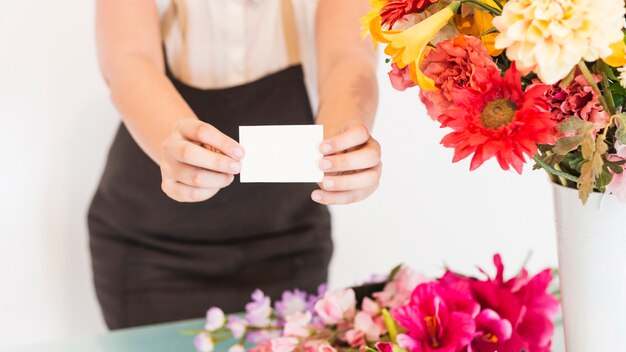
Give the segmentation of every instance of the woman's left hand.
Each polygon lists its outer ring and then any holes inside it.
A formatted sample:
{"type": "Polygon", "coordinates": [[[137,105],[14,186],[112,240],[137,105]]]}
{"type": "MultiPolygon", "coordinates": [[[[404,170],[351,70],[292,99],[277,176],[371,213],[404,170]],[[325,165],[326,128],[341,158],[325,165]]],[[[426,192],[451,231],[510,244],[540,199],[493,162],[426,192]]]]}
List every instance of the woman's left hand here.
{"type": "Polygon", "coordinates": [[[372,138],[368,129],[364,124],[358,121],[349,121],[341,128],[337,134],[325,140],[319,148],[324,155],[320,163],[320,167],[325,173],[324,181],[320,184],[321,189],[313,192],[311,196],[314,201],[324,204],[347,204],[356,202],[364,199],[371,195],[378,187],[382,172],[381,153],[380,144],[372,138]]]}

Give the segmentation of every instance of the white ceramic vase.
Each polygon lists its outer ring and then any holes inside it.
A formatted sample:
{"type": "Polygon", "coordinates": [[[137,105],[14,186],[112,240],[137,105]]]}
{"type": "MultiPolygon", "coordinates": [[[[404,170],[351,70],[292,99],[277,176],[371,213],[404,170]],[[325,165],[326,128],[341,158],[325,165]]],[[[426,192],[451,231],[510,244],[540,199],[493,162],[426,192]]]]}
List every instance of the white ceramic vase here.
{"type": "Polygon", "coordinates": [[[593,193],[584,207],[578,197],[579,191],[554,184],[555,209],[558,244],[559,272],[566,348],[566,352],[626,352],[626,204],[619,202],[614,196],[593,193]]]}

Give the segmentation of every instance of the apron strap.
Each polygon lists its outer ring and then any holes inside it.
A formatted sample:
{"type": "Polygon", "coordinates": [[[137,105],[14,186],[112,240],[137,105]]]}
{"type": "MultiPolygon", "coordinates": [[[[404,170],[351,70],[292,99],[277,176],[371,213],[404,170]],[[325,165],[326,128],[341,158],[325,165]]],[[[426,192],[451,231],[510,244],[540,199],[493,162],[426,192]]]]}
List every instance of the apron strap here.
{"type": "MultiPolygon", "coordinates": [[[[181,35],[180,72],[180,79],[186,82],[190,81],[190,73],[188,65],[189,52],[188,37],[188,12],[186,2],[188,0],[171,0],[168,9],[167,9],[161,22],[161,34],[164,41],[166,36],[171,32],[174,21],[178,19],[178,25],[181,31],[181,35]]],[[[281,0],[281,15],[283,27],[283,33],[287,56],[289,66],[293,66],[301,63],[299,45],[298,32],[293,5],[291,0],[281,0]]]]}

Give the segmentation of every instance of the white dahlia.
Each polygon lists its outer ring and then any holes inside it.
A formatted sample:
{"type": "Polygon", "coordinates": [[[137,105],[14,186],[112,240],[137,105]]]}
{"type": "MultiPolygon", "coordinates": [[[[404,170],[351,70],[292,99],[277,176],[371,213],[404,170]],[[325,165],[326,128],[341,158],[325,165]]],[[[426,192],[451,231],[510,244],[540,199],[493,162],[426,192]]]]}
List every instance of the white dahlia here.
{"type": "Polygon", "coordinates": [[[534,71],[544,83],[554,84],[567,75],[572,68],[582,59],[586,61],[593,61],[611,54],[610,45],[624,37],[622,33],[625,11],[624,0],[513,0],[505,4],[501,16],[494,18],[493,24],[500,32],[495,41],[495,48],[506,49],[507,58],[516,62],[517,68],[525,72],[534,71]]]}

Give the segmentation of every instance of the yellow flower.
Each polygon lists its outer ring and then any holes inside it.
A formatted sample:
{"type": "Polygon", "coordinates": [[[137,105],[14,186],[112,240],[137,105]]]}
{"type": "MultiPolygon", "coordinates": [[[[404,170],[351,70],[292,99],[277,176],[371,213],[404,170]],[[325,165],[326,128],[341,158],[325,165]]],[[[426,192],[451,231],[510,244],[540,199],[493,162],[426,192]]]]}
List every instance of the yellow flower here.
{"type": "Polygon", "coordinates": [[[625,11],[623,0],[516,0],[507,2],[500,16],[493,18],[493,25],[500,31],[495,40],[495,48],[506,49],[507,58],[516,62],[517,67],[524,72],[534,71],[545,84],[553,84],[565,77],[581,60],[594,61],[611,54],[610,45],[624,37],[622,31],[625,11]]]}
{"type": "MultiPolygon", "coordinates": [[[[460,33],[480,38],[485,46],[490,55],[495,56],[502,54],[503,49],[496,49],[494,46],[497,33],[493,33],[480,37],[480,35],[493,28],[492,20],[494,19],[493,15],[487,12],[476,9],[472,9],[473,13],[456,15],[455,18],[455,24],[460,33]]],[[[479,0],[485,4],[497,8],[497,4],[492,0],[479,0]]],[[[505,3],[505,1],[501,1],[501,3],[505,3]]]]}
{"type": "Polygon", "coordinates": [[[375,46],[377,38],[374,35],[374,31],[378,32],[382,31],[380,12],[387,2],[384,0],[370,0],[370,7],[373,9],[367,13],[361,20],[362,26],[361,30],[361,34],[362,38],[366,37],[368,33],[372,33],[372,37],[374,41],[375,46]]]}
{"type": "Polygon", "coordinates": [[[609,65],[615,67],[620,67],[626,65],[626,43],[624,42],[624,38],[617,41],[610,45],[611,55],[603,58],[603,61],[609,65]]]}
{"type": "Polygon", "coordinates": [[[453,16],[460,5],[459,1],[453,3],[431,16],[404,31],[382,31],[380,35],[383,43],[389,43],[385,50],[386,54],[392,57],[392,61],[401,69],[410,65],[411,76],[414,80],[422,89],[429,90],[436,90],[434,81],[425,75],[421,70],[419,65],[424,56],[427,45],[435,36],[448,22],[453,16]]]}

